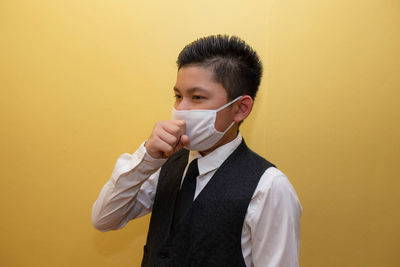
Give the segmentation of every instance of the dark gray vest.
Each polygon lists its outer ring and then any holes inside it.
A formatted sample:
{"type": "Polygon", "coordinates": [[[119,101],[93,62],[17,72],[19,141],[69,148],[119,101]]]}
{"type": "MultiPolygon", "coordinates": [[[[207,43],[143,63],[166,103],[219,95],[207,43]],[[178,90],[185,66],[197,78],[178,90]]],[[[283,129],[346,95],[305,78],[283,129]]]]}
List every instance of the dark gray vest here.
{"type": "Polygon", "coordinates": [[[270,163],[250,150],[243,141],[219,168],[208,183],[195,200],[189,211],[173,230],[171,228],[176,198],[188,159],[188,151],[183,149],[168,159],[161,170],[151,217],[150,225],[142,263],[142,267],[208,267],[245,266],[241,248],[241,234],[247,209],[260,178],[266,169],[274,165],[270,163]]]}

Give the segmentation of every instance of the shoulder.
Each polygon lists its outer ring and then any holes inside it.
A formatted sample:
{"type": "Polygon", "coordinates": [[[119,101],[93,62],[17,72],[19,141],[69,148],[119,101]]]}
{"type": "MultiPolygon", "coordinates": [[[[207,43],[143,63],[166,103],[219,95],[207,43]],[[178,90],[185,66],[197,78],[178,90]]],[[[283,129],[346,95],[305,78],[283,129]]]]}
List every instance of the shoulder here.
{"type": "Polygon", "coordinates": [[[257,204],[258,209],[264,207],[275,208],[279,207],[289,211],[296,213],[299,217],[302,211],[303,210],[296,192],[294,188],[285,174],[281,171],[275,167],[269,167],[262,175],[255,191],[252,198],[252,202],[257,204]]]}
{"type": "Polygon", "coordinates": [[[242,156],[242,158],[245,158],[246,163],[250,166],[258,166],[263,169],[266,170],[272,167],[275,167],[275,165],[256,153],[247,146],[244,140],[243,140],[237,150],[237,154],[242,156]]]}

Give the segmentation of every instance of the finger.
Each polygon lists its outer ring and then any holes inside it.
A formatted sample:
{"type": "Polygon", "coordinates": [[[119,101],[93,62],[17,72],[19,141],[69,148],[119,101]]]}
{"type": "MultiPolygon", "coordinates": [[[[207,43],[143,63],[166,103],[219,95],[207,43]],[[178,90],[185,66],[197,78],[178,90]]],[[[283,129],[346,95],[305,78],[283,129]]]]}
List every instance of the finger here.
{"type": "Polygon", "coordinates": [[[184,134],[185,134],[185,128],[186,123],[184,121],[180,120],[169,120],[171,121],[167,121],[162,124],[162,128],[169,133],[178,137],[179,137],[184,134]]]}
{"type": "Polygon", "coordinates": [[[175,147],[179,141],[180,140],[180,136],[176,136],[165,131],[161,131],[157,133],[158,138],[168,144],[172,146],[173,147],[175,147]]]}
{"type": "Polygon", "coordinates": [[[158,139],[157,142],[154,143],[154,148],[162,153],[164,158],[171,156],[174,152],[174,147],[176,146],[173,146],[164,141],[160,139],[158,139]]]}
{"type": "Polygon", "coordinates": [[[189,143],[189,137],[186,135],[182,135],[180,139],[180,143],[184,146],[188,145],[189,143]]]}
{"type": "Polygon", "coordinates": [[[186,135],[182,135],[179,142],[175,148],[174,151],[176,152],[183,148],[185,146],[189,143],[189,137],[186,135]]]}

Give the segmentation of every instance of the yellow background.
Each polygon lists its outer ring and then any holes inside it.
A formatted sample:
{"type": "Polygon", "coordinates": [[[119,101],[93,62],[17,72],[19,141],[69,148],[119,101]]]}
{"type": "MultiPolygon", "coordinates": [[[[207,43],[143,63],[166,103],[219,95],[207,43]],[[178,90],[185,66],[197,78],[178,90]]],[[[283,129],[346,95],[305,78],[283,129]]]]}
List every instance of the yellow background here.
{"type": "Polygon", "coordinates": [[[175,59],[182,47],[200,36],[218,33],[235,34],[243,38],[257,50],[263,60],[265,73],[254,112],[242,127],[242,132],[250,146],[285,172],[296,189],[304,209],[301,224],[301,245],[300,262],[303,267],[363,266],[400,266],[399,243],[400,153],[400,2],[396,0],[364,0],[246,1],[242,0],[196,1],[107,1],[1,0],[0,5],[0,111],[1,120],[0,266],[139,266],[148,225],[149,216],[130,222],[123,230],[104,233],[97,232],[91,225],[91,207],[104,183],[108,180],[118,156],[126,151],[132,153],[149,134],[156,120],[169,119],[173,98],[172,88],[176,77],[175,59]]]}

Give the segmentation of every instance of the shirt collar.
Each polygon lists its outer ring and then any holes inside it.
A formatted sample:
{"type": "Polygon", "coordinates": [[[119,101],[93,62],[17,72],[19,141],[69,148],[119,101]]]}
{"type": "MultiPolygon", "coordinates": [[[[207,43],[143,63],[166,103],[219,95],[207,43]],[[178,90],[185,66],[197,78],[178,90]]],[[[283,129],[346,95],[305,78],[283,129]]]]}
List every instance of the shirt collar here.
{"type": "Polygon", "coordinates": [[[189,163],[194,159],[198,158],[198,167],[200,176],[216,169],[220,167],[222,164],[229,156],[240,144],[242,141],[242,137],[239,131],[236,138],[230,142],[219,147],[205,156],[204,157],[197,151],[190,151],[189,158],[189,163]]]}

